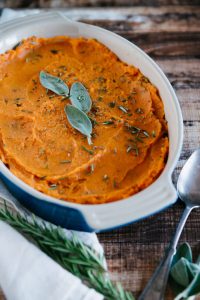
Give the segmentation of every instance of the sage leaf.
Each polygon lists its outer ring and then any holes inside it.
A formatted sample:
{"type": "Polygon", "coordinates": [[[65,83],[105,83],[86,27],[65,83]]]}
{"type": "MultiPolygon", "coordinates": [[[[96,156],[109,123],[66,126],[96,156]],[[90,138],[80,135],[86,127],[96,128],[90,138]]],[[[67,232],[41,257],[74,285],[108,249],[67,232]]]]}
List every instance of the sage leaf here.
{"type": "Polygon", "coordinates": [[[200,266],[200,255],[199,255],[196,261],[196,264],[200,266]]]}
{"type": "Polygon", "coordinates": [[[200,293],[200,264],[199,266],[200,259],[197,259],[197,262],[195,263],[192,262],[192,253],[191,248],[188,243],[185,243],[179,247],[174,257],[172,262],[172,266],[170,272],[170,276],[169,281],[172,288],[176,295],[176,296],[175,300],[186,299],[192,299],[196,294],[200,293]]]}
{"type": "Polygon", "coordinates": [[[40,74],[40,82],[46,89],[50,90],[59,95],[64,96],[69,96],[69,89],[68,87],[63,80],[58,77],[56,77],[47,73],[43,71],[41,71],[40,74]]]}
{"type": "Polygon", "coordinates": [[[186,289],[176,296],[175,300],[178,300],[188,298],[188,297],[196,295],[200,293],[200,271],[199,274],[198,272],[192,281],[186,289]]]}
{"type": "Polygon", "coordinates": [[[192,262],[192,251],[190,245],[187,243],[183,243],[178,249],[175,254],[172,261],[171,267],[173,267],[173,265],[179,261],[182,257],[186,258],[189,262],[192,262]]]}
{"type": "Polygon", "coordinates": [[[175,281],[174,280],[170,275],[169,280],[169,282],[170,286],[173,291],[174,295],[176,296],[182,292],[182,291],[186,288],[180,285],[175,281]]]}
{"type": "Polygon", "coordinates": [[[70,89],[70,99],[73,105],[74,106],[86,113],[90,111],[92,104],[92,102],[89,94],[86,88],[80,82],[76,82],[74,83],[73,83],[70,89]]]}
{"type": "Polygon", "coordinates": [[[86,114],[81,110],[76,107],[71,105],[67,105],[66,107],[65,105],[65,112],[67,116],[67,118],[72,127],[79,131],[80,132],[87,137],[89,145],[90,144],[92,144],[91,139],[92,128],[92,124],[90,120],[86,114]]]}
{"type": "Polygon", "coordinates": [[[188,269],[187,264],[189,263],[183,256],[171,269],[171,270],[170,274],[175,281],[180,285],[184,287],[187,287],[189,284],[192,278],[191,279],[188,273],[188,269]]]}
{"type": "Polygon", "coordinates": [[[200,272],[200,266],[198,264],[192,263],[188,263],[187,265],[188,269],[188,273],[190,274],[192,278],[196,275],[196,273],[200,272]]]}

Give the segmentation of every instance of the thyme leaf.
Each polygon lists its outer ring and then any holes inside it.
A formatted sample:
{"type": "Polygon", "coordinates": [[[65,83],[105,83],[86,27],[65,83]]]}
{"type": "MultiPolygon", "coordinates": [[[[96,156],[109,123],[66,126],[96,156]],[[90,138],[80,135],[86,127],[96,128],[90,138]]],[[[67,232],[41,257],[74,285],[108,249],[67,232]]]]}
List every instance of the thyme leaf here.
{"type": "Polygon", "coordinates": [[[91,155],[95,154],[94,153],[92,150],[88,149],[84,146],[82,146],[82,149],[87,152],[91,155]]]}

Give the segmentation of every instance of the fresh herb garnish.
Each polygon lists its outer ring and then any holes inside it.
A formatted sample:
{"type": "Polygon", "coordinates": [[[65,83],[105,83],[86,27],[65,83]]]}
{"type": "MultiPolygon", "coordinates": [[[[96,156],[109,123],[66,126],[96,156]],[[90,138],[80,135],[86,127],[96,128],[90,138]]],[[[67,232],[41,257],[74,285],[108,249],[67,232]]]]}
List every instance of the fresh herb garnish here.
{"type": "Polygon", "coordinates": [[[110,108],[114,108],[115,106],[115,102],[110,102],[109,105],[110,108]]]}
{"type": "Polygon", "coordinates": [[[147,131],[143,130],[142,129],[142,133],[145,137],[149,137],[149,135],[147,131]]]}
{"type": "Polygon", "coordinates": [[[134,111],[138,114],[143,114],[145,112],[140,108],[138,108],[134,111]]]}
{"type": "Polygon", "coordinates": [[[40,81],[43,86],[47,89],[50,90],[59,95],[65,96],[69,96],[69,89],[67,85],[65,84],[63,80],[59,78],[49,74],[43,71],[41,71],[40,74],[40,81]]]}
{"type": "Polygon", "coordinates": [[[94,153],[92,150],[88,149],[84,146],[82,146],[82,149],[87,152],[91,155],[95,154],[94,153]]]}
{"type": "Polygon", "coordinates": [[[132,151],[134,151],[137,157],[139,154],[139,147],[138,149],[137,144],[133,144],[135,145],[128,145],[127,150],[126,149],[127,153],[128,153],[132,151]]]}
{"type": "Polygon", "coordinates": [[[81,83],[77,82],[76,82],[72,84],[70,91],[70,99],[72,103],[72,105],[76,107],[86,113],[87,113],[90,111],[92,104],[92,102],[89,94],[87,90],[81,83]]]}
{"type": "Polygon", "coordinates": [[[51,184],[49,188],[50,190],[54,190],[57,189],[57,185],[55,184],[51,184]]]}
{"type": "Polygon", "coordinates": [[[70,161],[72,160],[62,160],[61,159],[60,164],[66,164],[67,162],[67,164],[72,162],[70,161]]]}
{"type": "Polygon", "coordinates": [[[97,101],[101,102],[103,99],[102,95],[101,97],[100,95],[97,99],[97,101]]]}
{"type": "Polygon", "coordinates": [[[65,112],[67,116],[68,120],[72,127],[73,127],[87,137],[88,143],[91,144],[92,144],[91,138],[92,128],[92,124],[89,118],[85,113],[74,106],[70,105],[66,105],[68,106],[65,106],[65,112]]]}
{"type": "Polygon", "coordinates": [[[49,51],[53,54],[57,54],[59,51],[60,50],[52,49],[49,51]]]}
{"type": "Polygon", "coordinates": [[[141,143],[144,143],[143,139],[138,136],[137,137],[136,135],[135,140],[141,143]]]}
{"type": "Polygon", "coordinates": [[[118,184],[114,178],[113,182],[113,186],[114,188],[118,188],[118,184]]]}
{"type": "Polygon", "coordinates": [[[50,90],[59,95],[64,97],[62,97],[61,101],[70,98],[72,105],[65,106],[65,112],[67,116],[68,120],[72,127],[73,127],[87,137],[89,145],[91,143],[92,125],[90,118],[85,114],[90,111],[92,104],[91,98],[90,98],[89,94],[86,89],[81,83],[77,82],[73,84],[70,90],[63,80],[57,77],[51,75],[42,71],[40,73],[40,81],[42,85],[46,88],[47,94],[49,90],[50,90]]]}
{"type": "Polygon", "coordinates": [[[133,148],[133,147],[129,145],[127,148],[127,153],[129,153],[133,148]]]}
{"type": "Polygon", "coordinates": [[[114,124],[114,121],[110,120],[106,121],[105,120],[102,124],[106,125],[110,125],[114,124]]]}
{"type": "Polygon", "coordinates": [[[148,138],[149,136],[148,132],[138,127],[134,126],[130,126],[129,124],[125,124],[126,127],[131,134],[136,135],[141,138],[148,138]]]}
{"type": "Polygon", "coordinates": [[[121,105],[117,107],[122,111],[127,114],[128,113],[128,109],[123,106],[122,107],[121,105]]]}
{"type": "Polygon", "coordinates": [[[139,155],[139,151],[138,142],[140,143],[144,143],[144,138],[148,138],[149,136],[148,132],[138,127],[134,126],[130,126],[129,124],[125,124],[125,126],[129,132],[133,135],[134,135],[134,138],[132,139],[128,139],[129,142],[133,143],[133,145],[128,145],[127,149],[127,153],[133,150],[135,150],[134,151],[137,157],[139,155]]]}
{"type": "Polygon", "coordinates": [[[91,121],[93,126],[98,125],[100,124],[94,119],[90,117],[89,118],[91,121]]]}

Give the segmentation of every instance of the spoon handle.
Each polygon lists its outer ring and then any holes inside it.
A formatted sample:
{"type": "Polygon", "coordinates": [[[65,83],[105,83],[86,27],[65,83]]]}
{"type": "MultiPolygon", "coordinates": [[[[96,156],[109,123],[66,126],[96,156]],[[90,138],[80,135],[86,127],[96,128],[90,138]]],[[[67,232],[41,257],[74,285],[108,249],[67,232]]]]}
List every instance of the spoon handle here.
{"type": "Polygon", "coordinates": [[[173,256],[175,253],[177,244],[185,224],[188,217],[192,209],[192,207],[187,206],[184,211],[182,215],[179,223],[176,230],[174,237],[171,242],[168,249],[167,250],[165,255],[161,261],[159,265],[155,271],[152,277],[147,284],[144,290],[138,299],[139,300],[160,300],[164,299],[164,294],[166,287],[170,269],[173,256]]]}

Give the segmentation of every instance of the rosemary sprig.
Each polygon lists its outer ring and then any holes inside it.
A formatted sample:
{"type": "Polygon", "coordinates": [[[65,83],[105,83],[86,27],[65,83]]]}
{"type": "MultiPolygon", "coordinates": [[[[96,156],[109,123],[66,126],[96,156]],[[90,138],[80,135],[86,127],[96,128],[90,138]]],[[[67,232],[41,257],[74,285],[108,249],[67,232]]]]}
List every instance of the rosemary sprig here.
{"type": "Polygon", "coordinates": [[[100,256],[92,249],[80,241],[75,235],[71,240],[66,238],[63,230],[59,227],[54,227],[50,224],[46,226],[46,223],[39,224],[34,215],[29,220],[24,216],[19,213],[15,214],[10,212],[6,206],[0,209],[0,219],[6,222],[19,231],[33,240],[37,244],[39,248],[63,267],[70,272],[81,279],[91,287],[105,296],[105,299],[110,300],[135,300],[131,293],[124,291],[121,285],[112,283],[108,277],[103,263],[105,258],[100,256]]]}

